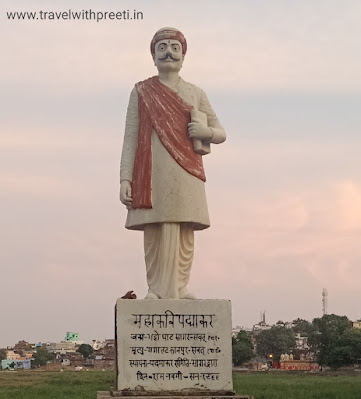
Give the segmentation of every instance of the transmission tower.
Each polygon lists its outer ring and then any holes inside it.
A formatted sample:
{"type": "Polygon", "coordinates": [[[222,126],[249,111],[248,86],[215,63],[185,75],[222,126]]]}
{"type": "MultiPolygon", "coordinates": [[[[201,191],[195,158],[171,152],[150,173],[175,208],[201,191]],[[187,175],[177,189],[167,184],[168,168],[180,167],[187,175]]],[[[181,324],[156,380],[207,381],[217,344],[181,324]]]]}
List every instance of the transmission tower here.
{"type": "Polygon", "coordinates": [[[325,315],[327,314],[328,300],[328,292],[326,288],[325,287],[322,291],[322,297],[323,311],[323,315],[325,315]]]}

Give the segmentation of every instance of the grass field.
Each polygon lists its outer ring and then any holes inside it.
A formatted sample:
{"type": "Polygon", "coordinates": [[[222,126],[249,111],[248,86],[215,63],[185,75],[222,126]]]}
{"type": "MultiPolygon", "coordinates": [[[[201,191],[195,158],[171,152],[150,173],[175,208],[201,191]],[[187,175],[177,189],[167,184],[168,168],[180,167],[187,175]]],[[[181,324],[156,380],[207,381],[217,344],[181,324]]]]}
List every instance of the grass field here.
{"type": "Polygon", "coordinates": [[[54,372],[24,371],[22,372],[0,372],[0,399],[96,399],[96,391],[109,390],[111,386],[114,386],[115,372],[89,371],[76,372],[72,371],[60,373],[61,372],[54,372]]]}
{"type": "MultiPolygon", "coordinates": [[[[237,393],[252,395],[257,399],[361,399],[361,376],[313,375],[281,373],[246,373],[234,375],[234,388],[237,393]]],[[[97,391],[109,390],[114,384],[114,372],[91,371],[87,372],[54,372],[25,371],[21,372],[0,372],[0,399],[95,399],[97,391]]]]}
{"type": "Polygon", "coordinates": [[[361,399],[361,376],[357,376],[319,375],[314,375],[297,373],[297,374],[277,372],[268,373],[234,374],[234,388],[237,393],[252,395],[257,399],[361,399]]]}

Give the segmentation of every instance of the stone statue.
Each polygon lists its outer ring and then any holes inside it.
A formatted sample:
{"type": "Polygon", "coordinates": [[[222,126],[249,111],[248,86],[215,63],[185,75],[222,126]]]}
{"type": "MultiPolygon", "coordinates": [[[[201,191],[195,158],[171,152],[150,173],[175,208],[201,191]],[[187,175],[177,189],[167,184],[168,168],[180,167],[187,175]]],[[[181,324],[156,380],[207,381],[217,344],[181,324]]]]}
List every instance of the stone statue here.
{"type": "Polygon", "coordinates": [[[218,144],[225,141],[226,135],[203,90],[192,84],[184,81],[179,75],[187,49],[187,43],[183,34],[175,28],[163,28],[156,32],[151,42],[151,53],[159,75],[137,83],[131,93],[127,113],[120,171],[120,199],[128,210],[126,229],[144,230],[144,246],[148,288],[146,299],[170,298],[185,299],[196,299],[187,289],[194,252],[194,231],[205,229],[210,226],[204,183],[206,179],[203,167],[202,154],[210,153],[210,143],[218,144]]]}

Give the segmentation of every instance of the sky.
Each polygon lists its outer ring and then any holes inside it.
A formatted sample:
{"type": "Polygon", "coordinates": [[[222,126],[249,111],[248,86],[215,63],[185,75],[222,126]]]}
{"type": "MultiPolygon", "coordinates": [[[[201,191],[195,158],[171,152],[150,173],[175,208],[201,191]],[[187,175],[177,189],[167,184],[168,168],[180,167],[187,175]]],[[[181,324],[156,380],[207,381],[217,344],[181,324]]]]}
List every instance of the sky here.
{"type": "Polygon", "coordinates": [[[171,26],[181,29],[188,41],[188,51],[180,74],[184,79],[204,89],[227,134],[227,141],[221,145],[213,145],[211,154],[204,157],[207,180],[206,186],[211,228],[195,234],[196,245],[190,288],[200,298],[231,299],[234,326],[250,327],[259,321],[261,311],[266,310],[266,322],[289,321],[299,317],[309,320],[322,316],[322,288],[328,289],[328,312],[360,320],[361,243],[361,24],[361,3],[356,0],[305,0],[298,2],[284,0],[158,1],[37,1],[3,0],[0,9],[1,62],[0,86],[0,347],[11,345],[22,339],[32,342],[60,341],[68,331],[78,332],[82,340],[111,338],[114,330],[113,309],[117,298],[133,289],[140,299],[147,293],[142,233],[124,229],[126,210],[119,200],[119,167],[127,104],[133,84],[156,74],[149,50],[150,40],[160,27],[171,26]],[[143,13],[143,20],[8,20],[6,11],[66,11],[103,11],[137,10],[143,13]]]}

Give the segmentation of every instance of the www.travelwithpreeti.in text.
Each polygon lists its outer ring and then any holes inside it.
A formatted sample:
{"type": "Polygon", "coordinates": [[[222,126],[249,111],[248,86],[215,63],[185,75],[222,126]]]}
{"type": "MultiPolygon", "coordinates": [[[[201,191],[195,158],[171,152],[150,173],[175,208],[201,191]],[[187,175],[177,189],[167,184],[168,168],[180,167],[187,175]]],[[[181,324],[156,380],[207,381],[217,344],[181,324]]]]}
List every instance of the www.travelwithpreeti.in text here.
{"type": "Polygon", "coordinates": [[[98,11],[90,9],[86,10],[76,11],[70,9],[66,11],[51,11],[47,10],[31,11],[7,11],[6,14],[8,20],[48,20],[52,21],[55,20],[59,21],[60,20],[67,21],[71,20],[75,21],[80,20],[92,20],[98,22],[108,20],[143,20],[143,12],[135,10],[111,11],[98,11]]]}

